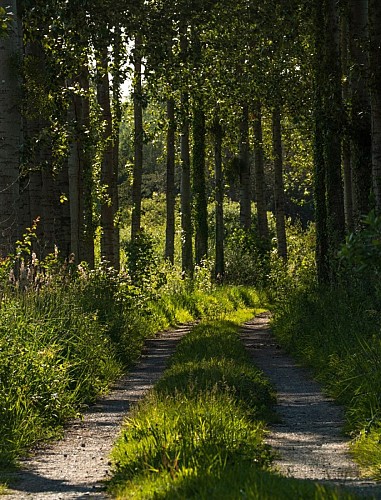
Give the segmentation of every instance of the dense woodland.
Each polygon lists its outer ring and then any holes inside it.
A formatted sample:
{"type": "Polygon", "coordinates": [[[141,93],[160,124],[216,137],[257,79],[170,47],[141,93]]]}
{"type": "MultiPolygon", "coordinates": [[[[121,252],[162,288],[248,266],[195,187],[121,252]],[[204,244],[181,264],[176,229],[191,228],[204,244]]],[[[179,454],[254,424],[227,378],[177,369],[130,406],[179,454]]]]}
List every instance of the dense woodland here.
{"type": "Polygon", "coordinates": [[[215,260],[215,275],[224,278],[224,223],[223,202],[226,197],[239,201],[241,226],[246,232],[254,228],[263,253],[272,247],[268,219],[270,210],[275,218],[277,252],[285,260],[287,256],[285,217],[316,220],[318,276],[321,281],[333,280],[335,254],[347,235],[362,228],[365,215],[380,211],[380,59],[381,15],[378,1],[336,1],[291,0],[286,2],[208,1],[182,2],[113,2],[109,4],[93,2],[1,1],[1,64],[2,72],[1,113],[1,246],[3,258],[15,250],[15,243],[36,220],[34,251],[39,259],[58,251],[61,258],[94,266],[96,234],[100,240],[99,256],[117,269],[120,265],[120,229],[127,209],[131,210],[131,239],[140,238],[142,192],[165,191],[167,215],[165,257],[174,261],[175,210],[181,212],[182,270],[191,274],[194,265],[209,257],[215,260]],[[207,204],[214,199],[215,210],[214,235],[208,232],[207,204]],[[143,184],[148,173],[162,179],[151,189],[143,184]],[[130,80],[129,96],[122,100],[122,88],[130,80]],[[180,205],[176,210],[176,197],[180,193],[180,205]],[[310,209],[313,192],[314,212],[310,209]],[[208,236],[216,242],[209,246],[208,236]]]}

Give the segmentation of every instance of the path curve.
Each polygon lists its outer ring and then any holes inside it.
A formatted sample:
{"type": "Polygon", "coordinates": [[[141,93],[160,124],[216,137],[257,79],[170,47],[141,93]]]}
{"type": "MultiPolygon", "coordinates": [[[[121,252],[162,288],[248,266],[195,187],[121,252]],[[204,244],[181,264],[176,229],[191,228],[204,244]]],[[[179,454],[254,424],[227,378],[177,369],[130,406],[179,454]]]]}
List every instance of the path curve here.
{"type": "Polygon", "coordinates": [[[373,498],[381,499],[381,484],[359,478],[359,469],[349,457],[348,442],[342,434],[344,416],[343,409],[322,393],[320,386],[312,380],[310,374],[304,369],[296,365],[294,360],[280,348],[270,330],[270,313],[263,313],[244,325],[241,331],[241,338],[254,364],[263,371],[277,391],[277,400],[276,411],[280,417],[280,423],[271,426],[267,441],[281,457],[275,463],[282,475],[296,478],[317,480],[350,487],[358,495],[369,495],[373,498]]]}
{"type": "Polygon", "coordinates": [[[18,500],[34,498],[40,500],[50,500],[86,499],[91,498],[104,499],[109,498],[104,491],[103,481],[108,477],[110,464],[108,457],[114,442],[119,433],[124,418],[132,405],[138,401],[149,390],[162,374],[169,358],[173,353],[178,342],[191,329],[190,325],[185,325],[173,331],[165,332],[153,339],[147,340],[142,357],[138,365],[117,383],[110,393],[89,409],[81,421],[76,421],[67,427],[63,440],[49,444],[36,451],[33,456],[21,462],[21,470],[9,475],[8,484],[12,488],[11,494],[1,495],[1,499],[18,500]]]}

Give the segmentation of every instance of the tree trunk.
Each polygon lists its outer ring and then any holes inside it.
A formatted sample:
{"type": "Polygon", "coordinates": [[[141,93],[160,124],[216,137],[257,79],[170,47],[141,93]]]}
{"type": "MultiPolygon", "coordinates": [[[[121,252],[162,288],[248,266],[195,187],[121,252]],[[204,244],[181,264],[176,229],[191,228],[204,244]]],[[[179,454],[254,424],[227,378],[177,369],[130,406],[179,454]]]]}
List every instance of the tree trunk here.
{"type": "Polygon", "coordinates": [[[356,200],[356,223],[360,222],[362,217],[370,211],[370,197],[372,185],[371,133],[370,102],[369,90],[367,84],[368,61],[365,47],[368,40],[368,0],[350,0],[350,37],[351,73],[350,77],[351,95],[352,145],[351,157],[354,182],[354,189],[356,200]]]}
{"type": "Polygon", "coordinates": [[[144,136],[143,123],[142,96],[142,84],[141,80],[142,72],[142,63],[140,51],[141,50],[142,40],[140,35],[136,35],[135,40],[134,65],[134,91],[133,95],[134,109],[134,159],[133,174],[132,197],[132,212],[131,239],[134,240],[139,234],[141,227],[141,203],[142,195],[141,191],[142,181],[143,157],[143,140],[144,136]]]}
{"type": "Polygon", "coordinates": [[[262,124],[261,103],[256,102],[254,106],[254,141],[255,139],[254,148],[254,153],[255,167],[254,171],[255,175],[255,188],[257,211],[258,230],[259,236],[263,243],[264,249],[268,249],[269,243],[269,235],[267,215],[265,178],[264,169],[263,147],[262,128],[262,124]]]}
{"type": "Polygon", "coordinates": [[[274,191],[275,211],[278,255],[285,260],[287,260],[287,245],[285,223],[284,183],[283,180],[283,158],[282,145],[281,122],[281,111],[279,106],[276,106],[273,111],[272,118],[273,146],[274,170],[274,191]]]}
{"type": "Polygon", "coordinates": [[[119,138],[120,130],[120,126],[122,119],[121,92],[121,81],[122,49],[122,41],[121,26],[117,25],[115,29],[113,52],[114,59],[112,75],[113,85],[113,112],[114,118],[113,123],[114,127],[113,136],[113,146],[114,180],[112,188],[113,189],[114,205],[114,241],[115,267],[118,271],[120,268],[120,232],[119,227],[120,223],[119,218],[119,194],[118,190],[119,168],[119,147],[120,143],[119,138]]]}
{"type": "Polygon", "coordinates": [[[174,99],[170,98],[167,102],[167,118],[168,122],[167,135],[167,157],[166,180],[166,235],[165,258],[169,260],[173,265],[174,261],[175,224],[175,135],[176,131],[175,116],[175,104],[174,99]]]}
{"type": "MultiPolygon", "coordinates": [[[[181,230],[182,252],[182,268],[183,274],[192,277],[193,273],[192,226],[191,179],[190,154],[189,108],[189,96],[187,90],[183,87],[181,98],[182,115],[183,115],[180,141],[181,167],[181,230]]],[[[186,29],[182,27],[180,39],[181,56],[184,66],[187,61],[188,40],[185,33],[186,29]]]]}
{"type": "Polygon", "coordinates": [[[348,40],[349,38],[348,15],[344,12],[341,19],[341,64],[343,85],[342,86],[342,97],[344,105],[345,121],[345,126],[343,134],[342,153],[342,163],[344,190],[344,207],[346,228],[350,232],[354,230],[354,222],[353,215],[354,211],[353,200],[353,186],[352,179],[351,156],[350,144],[349,123],[350,123],[349,114],[346,108],[347,108],[349,100],[349,85],[348,40]]]}
{"type": "Polygon", "coordinates": [[[376,209],[378,213],[381,213],[381,84],[380,86],[381,78],[381,4],[379,0],[369,0],[369,20],[370,42],[370,83],[371,105],[372,141],[372,168],[373,186],[375,197],[376,209]]]}
{"type": "Polygon", "coordinates": [[[101,225],[102,229],[101,242],[101,259],[107,261],[113,266],[117,266],[115,259],[114,236],[114,190],[113,192],[114,178],[113,145],[112,141],[113,133],[108,70],[108,58],[107,49],[102,49],[98,63],[98,84],[97,91],[98,103],[101,109],[101,116],[103,127],[103,153],[101,169],[101,183],[104,191],[101,206],[101,225]]]}
{"type": "Polygon", "coordinates": [[[195,221],[195,263],[200,264],[208,255],[208,232],[206,187],[205,172],[205,115],[203,109],[202,99],[196,99],[193,114],[193,186],[195,221]]]}
{"type": "Polygon", "coordinates": [[[316,255],[317,275],[319,283],[323,284],[328,282],[330,273],[329,268],[329,259],[328,255],[329,251],[328,239],[327,222],[326,187],[326,177],[324,155],[324,125],[325,119],[323,107],[323,90],[325,83],[323,58],[324,50],[324,41],[321,35],[321,4],[320,0],[315,0],[314,5],[314,37],[315,49],[314,72],[314,105],[313,109],[314,113],[314,189],[316,232],[316,255]]]}
{"type": "MultiPolygon", "coordinates": [[[[20,25],[15,15],[10,25],[8,34],[0,38],[0,65],[1,71],[0,90],[0,183],[1,187],[0,208],[0,256],[6,256],[13,248],[19,232],[18,214],[19,210],[19,174],[20,154],[22,138],[22,120],[20,111],[21,105],[21,89],[19,72],[14,66],[14,61],[21,61],[22,52],[21,47],[20,25]]],[[[17,13],[17,1],[11,0],[6,2],[0,2],[2,7],[10,6],[12,12],[17,13]]]]}
{"type": "Polygon", "coordinates": [[[249,109],[246,102],[242,107],[242,112],[240,124],[239,164],[240,184],[240,224],[245,230],[249,230],[251,227],[251,178],[249,152],[249,109]]]}
{"type": "Polygon", "coordinates": [[[327,206],[327,225],[331,257],[333,257],[344,238],[345,228],[343,189],[341,166],[342,111],[342,104],[341,73],[339,61],[339,33],[338,14],[336,0],[326,0],[326,22],[324,54],[325,98],[324,102],[325,116],[325,124],[324,157],[326,176],[327,206]]]}
{"type": "Polygon", "coordinates": [[[214,146],[215,168],[215,222],[216,226],[215,235],[215,277],[217,282],[222,283],[224,278],[225,271],[224,252],[224,214],[223,210],[224,192],[224,186],[222,164],[222,145],[223,133],[219,118],[220,117],[216,116],[214,126],[214,146]]]}

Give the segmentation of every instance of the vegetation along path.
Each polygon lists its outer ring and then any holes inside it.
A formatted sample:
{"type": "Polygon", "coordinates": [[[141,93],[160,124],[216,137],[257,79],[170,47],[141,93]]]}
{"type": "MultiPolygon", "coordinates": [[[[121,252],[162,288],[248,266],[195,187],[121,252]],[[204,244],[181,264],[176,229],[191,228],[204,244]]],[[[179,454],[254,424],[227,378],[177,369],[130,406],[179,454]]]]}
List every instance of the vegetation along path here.
{"type": "Polygon", "coordinates": [[[249,352],[253,361],[265,374],[273,384],[277,392],[277,411],[281,421],[271,426],[270,433],[267,441],[279,455],[276,465],[281,473],[287,476],[303,479],[312,479],[350,487],[358,495],[365,495],[371,498],[381,498],[381,485],[360,479],[358,469],[349,456],[348,443],[342,433],[343,421],[343,409],[322,393],[318,384],[312,380],[303,368],[296,366],[294,361],[280,348],[270,330],[268,313],[262,313],[244,326],[241,332],[241,338],[249,352]]]}
{"type": "Polygon", "coordinates": [[[22,470],[9,477],[8,482],[12,489],[11,494],[1,495],[1,499],[21,499],[26,498],[47,499],[108,498],[104,491],[103,482],[108,476],[109,468],[108,456],[119,431],[122,421],[131,405],[141,398],[161,376],[168,359],[174,351],[178,342],[189,330],[189,326],[184,326],[174,331],[163,333],[159,337],[146,341],[146,347],[140,362],[127,376],[121,379],[108,396],[102,399],[87,412],[82,421],[77,421],[67,429],[63,440],[45,447],[22,463],[22,470]]]}

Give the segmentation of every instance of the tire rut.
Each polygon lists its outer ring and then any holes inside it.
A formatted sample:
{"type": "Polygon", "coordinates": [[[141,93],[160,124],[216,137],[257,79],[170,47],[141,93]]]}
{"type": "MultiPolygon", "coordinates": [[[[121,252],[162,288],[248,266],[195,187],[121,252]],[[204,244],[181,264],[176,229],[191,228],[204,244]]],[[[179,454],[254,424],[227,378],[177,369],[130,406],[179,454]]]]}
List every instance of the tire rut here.
{"type": "Polygon", "coordinates": [[[276,461],[276,467],[282,475],[295,478],[316,480],[350,488],[357,495],[381,499],[381,485],[361,478],[358,468],[349,455],[349,444],[343,435],[344,411],[331,399],[323,394],[320,386],[314,381],[306,370],[296,364],[294,360],[283,351],[272,334],[269,324],[270,320],[270,313],[264,313],[245,324],[241,331],[241,338],[254,364],[261,369],[277,391],[277,404],[275,409],[280,418],[280,422],[270,426],[267,442],[273,447],[279,457],[276,461]]]}
{"type": "Polygon", "coordinates": [[[101,399],[84,414],[82,420],[73,421],[66,428],[63,439],[44,446],[34,451],[31,457],[21,460],[20,470],[5,476],[10,489],[9,494],[1,495],[1,499],[19,500],[34,498],[39,500],[58,499],[62,500],[95,498],[102,499],[109,498],[105,491],[104,482],[109,476],[109,454],[118,435],[124,419],[132,406],[149,391],[162,374],[179,341],[190,329],[191,325],[185,325],[173,331],[165,332],[153,339],[147,340],[140,362],[125,376],[121,378],[108,395],[101,399]]]}

